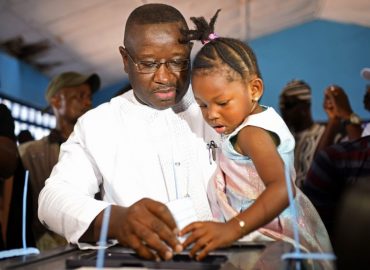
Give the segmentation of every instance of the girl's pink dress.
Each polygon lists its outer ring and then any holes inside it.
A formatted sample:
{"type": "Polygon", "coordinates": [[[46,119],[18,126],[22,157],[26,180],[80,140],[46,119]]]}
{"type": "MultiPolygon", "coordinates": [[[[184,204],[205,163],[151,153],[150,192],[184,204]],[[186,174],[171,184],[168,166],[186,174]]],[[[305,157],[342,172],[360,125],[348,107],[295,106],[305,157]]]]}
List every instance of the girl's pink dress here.
{"type": "MultiPolygon", "coordinates": [[[[227,221],[250,206],[264,190],[265,186],[258,174],[252,160],[247,157],[241,155],[235,151],[230,140],[244,127],[248,125],[257,126],[276,134],[281,139],[277,149],[286,166],[289,166],[292,183],[295,183],[294,156],[294,139],[282,118],[277,114],[273,108],[265,107],[263,112],[249,116],[233,133],[223,138],[217,157],[218,167],[213,179],[209,184],[208,194],[211,205],[213,216],[220,221],[227,221]]],[[[312,252],[332,252],[331,244],[326,230],[316,210],[307,197],[296,187],[295,203],[297,211],[300,242],[301,247],[307,251],[312,252]]],[[[246,236],[246,240],[283,240],[293,243],[293,225],[291,209],[288,207],[277,217],[272,222],[256,231],[246,236]]]]}

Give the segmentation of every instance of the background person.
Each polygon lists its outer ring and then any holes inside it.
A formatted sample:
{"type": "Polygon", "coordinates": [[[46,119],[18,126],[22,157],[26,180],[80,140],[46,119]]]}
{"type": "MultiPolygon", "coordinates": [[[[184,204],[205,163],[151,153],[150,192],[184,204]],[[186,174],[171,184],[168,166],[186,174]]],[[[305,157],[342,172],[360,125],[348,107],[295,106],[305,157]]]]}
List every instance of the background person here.
{"type": "MultiPolygon", "coordinates": [[[[92,107],[92,94],[98,90],[100,86],[100,80],[97,74],[85,75],[75,72],[65,72],[52,79],[46,91],[45,97],[55,116],[56,120],[56,127],[51,130],[50,134],[38,140],[19,145],[19,152],[25,169],[30,171],[30,180],[33,203],[33,212],[36,216],[38,207],[38,197],[41,190],[44,186],[45,181],[49,176],[55,164],[57,163],[60,150],[60,145],[67,140],[72,131],[77,119],[92,107]]],[[[65,239],[50,231],[41,224],[37,218],[34,218],[32,226],[36,241],[37,247],[42,251],[66,244],[65,239]]]]}
{"type": "Polygon", "coordinates": [[[325,225],[332,240],[333,240],[333,234],[336,222],[335,217],[338,210],[338,205],[342,198],[344,193],[355,184],[361,182],[369,182],[370,178],[370,136],[366,136],[354,141],[350,141],[334,144],[318,152],[313,161],[302,188],[303,192],[307,195],[319,213],[325,225]]]}
{"type": "MultiPolygon", "coordinates": [[[[370,85],[369,83],[366,87],[366,89],[363,100],[364,106],[366,110],[370,112],[370,85]]],[[[370,135],[370,121],[365,122],[367,123],[363,123],[363,131],[361,137],[368,136],[370,135]]],[[[370,78],[369,79],[370,81],[370,78]]]]}
{"type": "Polygon", "coordinates": [[[303,181],[305,180],[307,172],[311,165],[314,156],[319,146],[322,137],[325,131],[325,125],[317,123],[313,119],[311,109],[311,88],[304,80],[292,80],[283,89],[280,95],[279,107],[282,117],[286,123],[293,135],[295,140],[294,159],[296,174],[296,183],[298,187],[302,187],[303,181]]]}
{"type": "Polygon", "coordinates": [[[18,144],[20,144],[35,140],[35,139],[32,134],[29,130],[22,130],[18,133],[17,138],[18,144]]]}
{"type": "Polygon", "coordinates": [[[19,156],[18,153],[16,141],[16,137],[14,132],[15,128],[14,120],[11,114],[11,112],[5,104],[0,104],[0,250],[5,249],[6,231],[9,209],[10,200],[9,193],[9,184],[13,180],[9,179],[13,176],[17,166],[19,156]]]}
{"type": "Polygon", "coordinates": [[[11,112],[5,104],[0,104],[0,149],[1,153],[0,158],[0,182],[1,182],[13,175],[16,168],[18,154],[16,141],[16,137],[14,131],[15,127],[14,120],[11,114],[11,112]]]}
{"type": "Polygon", "coordinates": [[[343,195],[343,197],[338,204],[338,210],[336,215],[337,219],[337,223],[335,227],[335,233],[334,233],[336,241],[334,246],[337,257],[337,270],[358,269],[367,269],[370,264],[370,250],[369,246],[370,238],[370,233],[369,229],[370,223],[370,186],[369,177],[366,181],[353,183],[343,195]]]}
{"type": "Polygon", "coordinates": [[[342,141],[347,140],[355,140],[361,137],[362,129],[362,121],[357,114],[354,113],[351,107],[350,102],[346,93],[343,88],[337,85],[330,85],[325,89],[324,100],[324,109],[328,116],[328,121],[327,128],[322,140],[323,146],[319,149],[322,149],[327,146],[338,140],[335,140],[335,137],[339,130],[343,130],[342,133],[344,134],[340,140],[342,141]],[[327,141],[329,143],[324,143],[327,141]]]}

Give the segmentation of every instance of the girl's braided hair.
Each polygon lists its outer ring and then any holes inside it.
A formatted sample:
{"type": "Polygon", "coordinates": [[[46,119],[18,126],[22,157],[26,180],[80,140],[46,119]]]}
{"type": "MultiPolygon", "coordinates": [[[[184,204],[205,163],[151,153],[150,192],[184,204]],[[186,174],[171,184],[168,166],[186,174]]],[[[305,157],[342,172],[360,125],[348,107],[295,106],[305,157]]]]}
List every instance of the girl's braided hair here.
{"type": "MultiPolygon", "coordinates": [[[[261,76],[257,62],[256,56],[251,48],[248,44],[244,43],[237,39],[222,37],[218,37],[214,32],[214,28],[217,17],[220,11],[219,8],[208,24],[204,17],[190,17],[197,29],[193,30],[183,30],[183,32],[187,41],[196,40],[200,40],[204,45],[197,54],[193,63],[193,72],[209,73],[225,66],[226,65],[232,70],[236,72],[244,79],[252,75],[256,75],[261,78],[261,76]]],[[[229,76],[229,80],[235,80],[235,76],[229,76]]]]}

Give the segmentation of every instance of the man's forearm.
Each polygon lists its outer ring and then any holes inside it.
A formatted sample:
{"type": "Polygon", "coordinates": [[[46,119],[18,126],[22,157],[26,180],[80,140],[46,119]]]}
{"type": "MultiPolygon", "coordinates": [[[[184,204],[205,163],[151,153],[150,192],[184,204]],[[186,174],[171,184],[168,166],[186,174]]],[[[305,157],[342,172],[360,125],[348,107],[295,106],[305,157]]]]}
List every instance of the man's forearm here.
{"type": "Polygon", "coordinates": [[[321,150],[334,143],[335,137],[340,127],[340,120],[336,118],[332,119],[329,119],[329,120],[326,126],[323,134],[315,150],[315,155],[321,150]]]}
{"type": "MultiPolygon", "coordinates": [[[[80,241],[85,242],[96,242],[98,241],[100,237],[101,229],[103,222],[103,218],[105,209],[103,209],[95,218],[91,223],[90,225],[83,235],[81,236],[80,241]]],[[[114,205],[111,206],[111,211],[109,223],[108,234],[108,238],[115,238],[117,230],[119,229],[117,227],[119,222],[117,221],[122,221],[126,208],[120,206],[114,205]]]]}

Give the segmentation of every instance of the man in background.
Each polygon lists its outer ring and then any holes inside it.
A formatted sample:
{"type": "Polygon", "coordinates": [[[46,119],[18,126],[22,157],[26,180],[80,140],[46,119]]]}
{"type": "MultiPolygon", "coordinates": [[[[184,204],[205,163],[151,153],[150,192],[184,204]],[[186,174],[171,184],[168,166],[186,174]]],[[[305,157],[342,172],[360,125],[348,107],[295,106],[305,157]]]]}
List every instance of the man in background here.
{"type": "Polygon", "coordinates": [[[304,80],[293,80],[284,87],[280,95],[280,102],[279,104],[281,113],[283,118],[293,135],[296,141],[295,152],[295,167],[297,175],[296,180],[297,187],[301,187],[308,171],[321,138],[325,130],[325,126],[314,122],[311,111],[311,88],[304,80]]]}
{"type": "Polygon", "coordinates": [[[15,170],[17,157],[18,155],[16,141],[16,137],[14,131],[15,127],[14,120],[8,107],[4,104],[0,104],[0,182],[12,176],[15,170]]]}
{"type": "Polygon", "coordinates": [[[6,105],[0,103],[0,250],[5,249],[5,241],[6,227],[8,216],[9,206],[10,202],[10,198],[6,191],[9,184],[14,173],[17,165],[18,155],[15,133],[14,132],[15,127],[14,120],[11,114],[11,112],[6,105]]]}
{"type": "MultiPolygon", "coordinates": [[[[88,76],[75,72],[65,72],[53,78],[48,87],[46,93],[46,99],[56,118],[56,128],[52,129],[49,135],[39,140],[28,142],[19,146],[19,152],[24,166],[30,173],[30,182],[33,201],[33,214],[37,216],[38,201],[38,196],[44,185],[45,180],[49,177],[54,165],[57,163],[61,144],[66,141],[72,132],[77,119],[92,107],[92,94],[98,90],[100,86],[100,79],[96,73],[88,76]]],[[[36,246],[41,250],[47,250],[67,243],[62,237],[46,229],[35,216],[32,227],[36,241],[36,246]]]]}
{"type": "MultiPolygon", "coordinates": [[[[366,89],[363,100],[364,106],[365,109],[370,112],[370,84],[366,84],[366,89]]],[[[366,80],[369,82],[370,82],[370,68],[368,67],[366,67],[361,70],[361,76],[366,80]]],[[[370,135],[370,120],[369,122],[363,123],[363,128],[362,137],[370,135]]]]}
{"type": "MultiPolygon", "coordinates": [[[[319,151],[313,161],[302,188],[303,192],[307,195],[318,211],[322,219],[335,246],[334,231],[336,227],[336,216],[339,212],[339,204],[343,199],[344,194],[355,185],[362,183],[370,184],[370,136],[366,134],[366,125],[362,132],[360,119],[355,119],[359,117],[349,117],[353,112],[348,100],[347,96],[343,89],[336,87],[327,89],[331,93],[332,108],[333,114],[344,124],[347,131],[348,141],[332,145],[319,151]]],[[[370,110],[370,88],[368,85],[364,98],[364,103],[365,109],[370,110]]],[[[360,73],[366,80],[366,68],[360,73]]],[[[370,69],[367,77],[370,81],[370,69]]]]}

